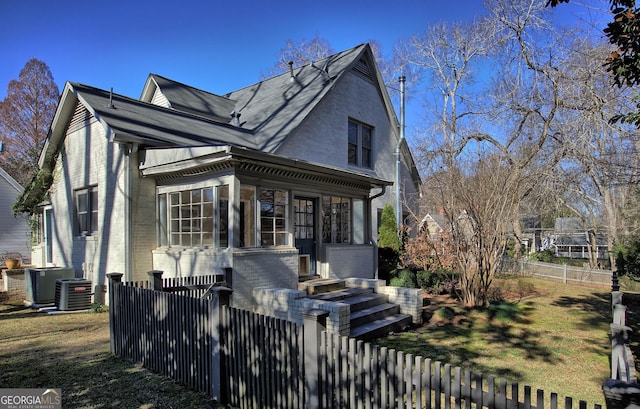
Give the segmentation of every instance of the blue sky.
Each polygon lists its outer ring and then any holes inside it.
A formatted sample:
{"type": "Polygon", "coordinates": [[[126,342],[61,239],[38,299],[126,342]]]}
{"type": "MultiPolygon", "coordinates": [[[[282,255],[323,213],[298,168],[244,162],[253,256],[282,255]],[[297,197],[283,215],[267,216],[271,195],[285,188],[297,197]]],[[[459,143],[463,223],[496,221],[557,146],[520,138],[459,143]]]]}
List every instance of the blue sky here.
{"type": "MultiPolygon", "coordinates": [[[[17,79],[21,69],[30,58],[38,58],[48,65],[61,91],[66,81],[78,82],[105,89],[113,88],[116,93],[138,98],[148,74],[155,73],[220,95],[254,83],[272,67],[287,39],[298,41],[318,36],[327,39],[336,51],[341,51],[371,39],[381,42],[383,53],[390,54],[396,42],[424,30],[436,21],[470,20],[482,13],[481,0],[440,1],[436,0],[297,0],[225,1],[217,0],[129,1],[115,0],[96,2],[72,0],[29,0],[23,1],[1,0],[0,5],[0,59],[0,99],[5,98],[8,81],[17,79]]],[[[574,0],[568,5],[563,5],[554,11],[566,22],[580,12],[577,3],[582,0],[574,0]]]]}

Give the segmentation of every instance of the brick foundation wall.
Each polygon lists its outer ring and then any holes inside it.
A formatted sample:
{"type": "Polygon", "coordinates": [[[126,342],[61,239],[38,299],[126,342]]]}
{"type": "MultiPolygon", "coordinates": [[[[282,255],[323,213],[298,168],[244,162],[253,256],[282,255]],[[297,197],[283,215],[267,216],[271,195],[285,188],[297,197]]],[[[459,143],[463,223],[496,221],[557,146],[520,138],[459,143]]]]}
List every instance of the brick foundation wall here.
{"type": "Polygon", "coordinates": [[[24,267],[19,269],[6,269],[2,270],[3,288],[9,298],[13,298],[25,300],[26,296],[25,290],[25,286],[24,267]]]}
{"type": "Polygon", "coordinates": [[[299,261],[298,250],[294,248],[285,248],[283,249],[250,249],[234,250],[233,255],[232,287],[234,291],[231,297],[231,306],[238,308],[250,309],[254,308],[253,289],[261,287],[268,287],[288,289],[296,289],[298,282],[298,265],[299,261]]]}

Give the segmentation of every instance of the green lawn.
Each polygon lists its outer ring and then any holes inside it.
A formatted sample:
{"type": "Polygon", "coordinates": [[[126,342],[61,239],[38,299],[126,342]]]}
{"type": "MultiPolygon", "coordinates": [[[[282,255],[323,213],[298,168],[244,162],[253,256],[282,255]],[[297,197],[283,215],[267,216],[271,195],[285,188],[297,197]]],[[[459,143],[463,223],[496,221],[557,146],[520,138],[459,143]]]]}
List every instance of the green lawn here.
{"type": "MultiPolygon", "coordinates": [[[[575,401],[586,400],[591,408],[595,404],[604,404],[602,385],[605,379],[610,376],[610,351],[609,328],[611,318],[610,293],[609,288],[592,288],[527,278],[497,279],[494,284],[506,302],[492,304],[489,308],[481,309],[464,308],[445,298],[431,298],[425,314],[428,322],[409,332],[391,335],[377,340],[377,344],[469,369],[477,373],[491,375],[546,391],[572,397],[575,401]]],[[[628,310],[627,323],[636,327],[634,312],[628,310]]],[[[632,295],[625,295],[625,300],[632,300],[632,295]]]]}
{"type": "Polygon", "coordinates": [[[0,388],[62,388],[63,408],[94,409],[121,408],[126,409],[176,408],[185,409],[205,408],[209,400],[202,394],[190,391],[171,381],[151,373],[140,366],[114,358],[109,351],[108,313],[83,313],[48,315],[18,305],[5,303],[0,305],[0,388]]]}
{"type": "MultiPolygon", "coordinates": [[[[556,282],[528,279],[506,279],[495,282],[507,302],[484,309],[465,309],[446,299],[435,299],[425,308],[430,321],[412,331],[376,340],[378,344],[498,377],[514,382],[588,402],[590,408],[595,403],[604,404],[601,389],[602,383],[609,375],[610,344],[609,340],[610,304],[610,289],[563,285],[556,282]]],[[[108,313],[87,313],[56,315],[45,315],[20,306],[0,303],[0,388],[53,387],[63,389],[63,407],[85,408],[203,408],[209,402],[206,396],[185,389],[173,382],[153,374],[139,366],[116,359],[109,354],[108,313]]],[[[639,299],[625,293],[624,299],[627,306],[627,324],[636,330],[632,335],[634,354],[638,357],[640,349],[633,334],[637,335],[639,299]]]]}

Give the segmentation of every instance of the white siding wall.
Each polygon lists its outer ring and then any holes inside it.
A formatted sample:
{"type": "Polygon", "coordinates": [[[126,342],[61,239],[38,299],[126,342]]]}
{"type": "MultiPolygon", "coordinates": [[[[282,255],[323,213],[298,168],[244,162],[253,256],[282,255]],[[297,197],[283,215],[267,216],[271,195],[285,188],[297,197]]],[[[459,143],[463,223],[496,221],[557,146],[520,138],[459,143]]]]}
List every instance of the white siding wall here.
{"type": "Polygon", "coordinates": [[[14,181],[11,182],[0,175],[0,256],[5,252],[18,252],[28,260],[30,256],[30,232],[26,218],[20,216],[14,217],[12,209],[12,205],[16,202],[17,198],[21,192],[13,184],[14,181]]]}
{"type": "Polygon", "coordinates": [[[131,213],[133,257],[132,263],[131,280],[133,281],[148,280],[148,272],[154,269],[152,258],[152,252],[157,246],[157,226],[156,203],[156,184],[154,178],[141,178],[136,167],[138,162],[137,155],[132,155],[132,184],[131,213]]]}
{"type": "Polygon", "coordinates": [[[324,245],[325,257],[325,265],[323,266],[325,270],[323,277],[340,279],[353,278],[373,279],[375,271],[374,262],[374,248],[371,246],[364,246],[324,245]]]}
{"type": "Polygon", "coordinates": [[[256,303],[253,294],[254,288],[265,287],[272,287],[293,289],[297,288],[298,278],[298,264],[299,260],[297,249],[257,249],[235,250],[233,258],[233,284],[232,305],[238,308],[253,309],[256,303]]]}
{"type": "Polygon", "coordinates": [[[72,132],[67,135],[59,156],[54,174],[54,183],[51,188],[50,198],[53,210],[52,259],[55,266],[71,267],[76,271],[76,275],[92,280],[96,290],[95,301],[101,301],[104,297],[102,286],[106,284],[106,272],[124,272],[125,268],[124,180],[125,156],[123,147],[108,142],[103,129],[99,123],[94,121],[84,127],[72,132]],[[83,237],[77,236],[74,227],[74,196],[75,190],[94,185],[98,191],[98,231],[89,236],[83,237]]]}
{"type": "MultiPolygon", "coordinates": [[[[230,249],[210,249],[188,248],[184,249],[162,248],[158,248],[153,251],[153,269],[163,271],[163,277],[187,277],[216,274],[224,272],[224,268],[232,266],[232,255],[230,249]]],[[[149,277],[145,274],[135,280],[145,280],[149,277]]]]}

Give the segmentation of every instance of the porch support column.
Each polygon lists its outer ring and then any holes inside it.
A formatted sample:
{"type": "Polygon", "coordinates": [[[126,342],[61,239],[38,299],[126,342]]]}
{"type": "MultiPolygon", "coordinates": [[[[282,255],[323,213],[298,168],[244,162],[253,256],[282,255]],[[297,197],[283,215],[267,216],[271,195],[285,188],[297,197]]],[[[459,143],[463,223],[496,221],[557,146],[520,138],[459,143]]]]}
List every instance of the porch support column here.
{"type": "Polygon", "coordinates": [[[241,204],[240,199],[240,180],[235,175],[229,183],[229,218],[228,235],[229,245],[233,248],[238,248],[240,245],[240,208],[241,204]]]}

